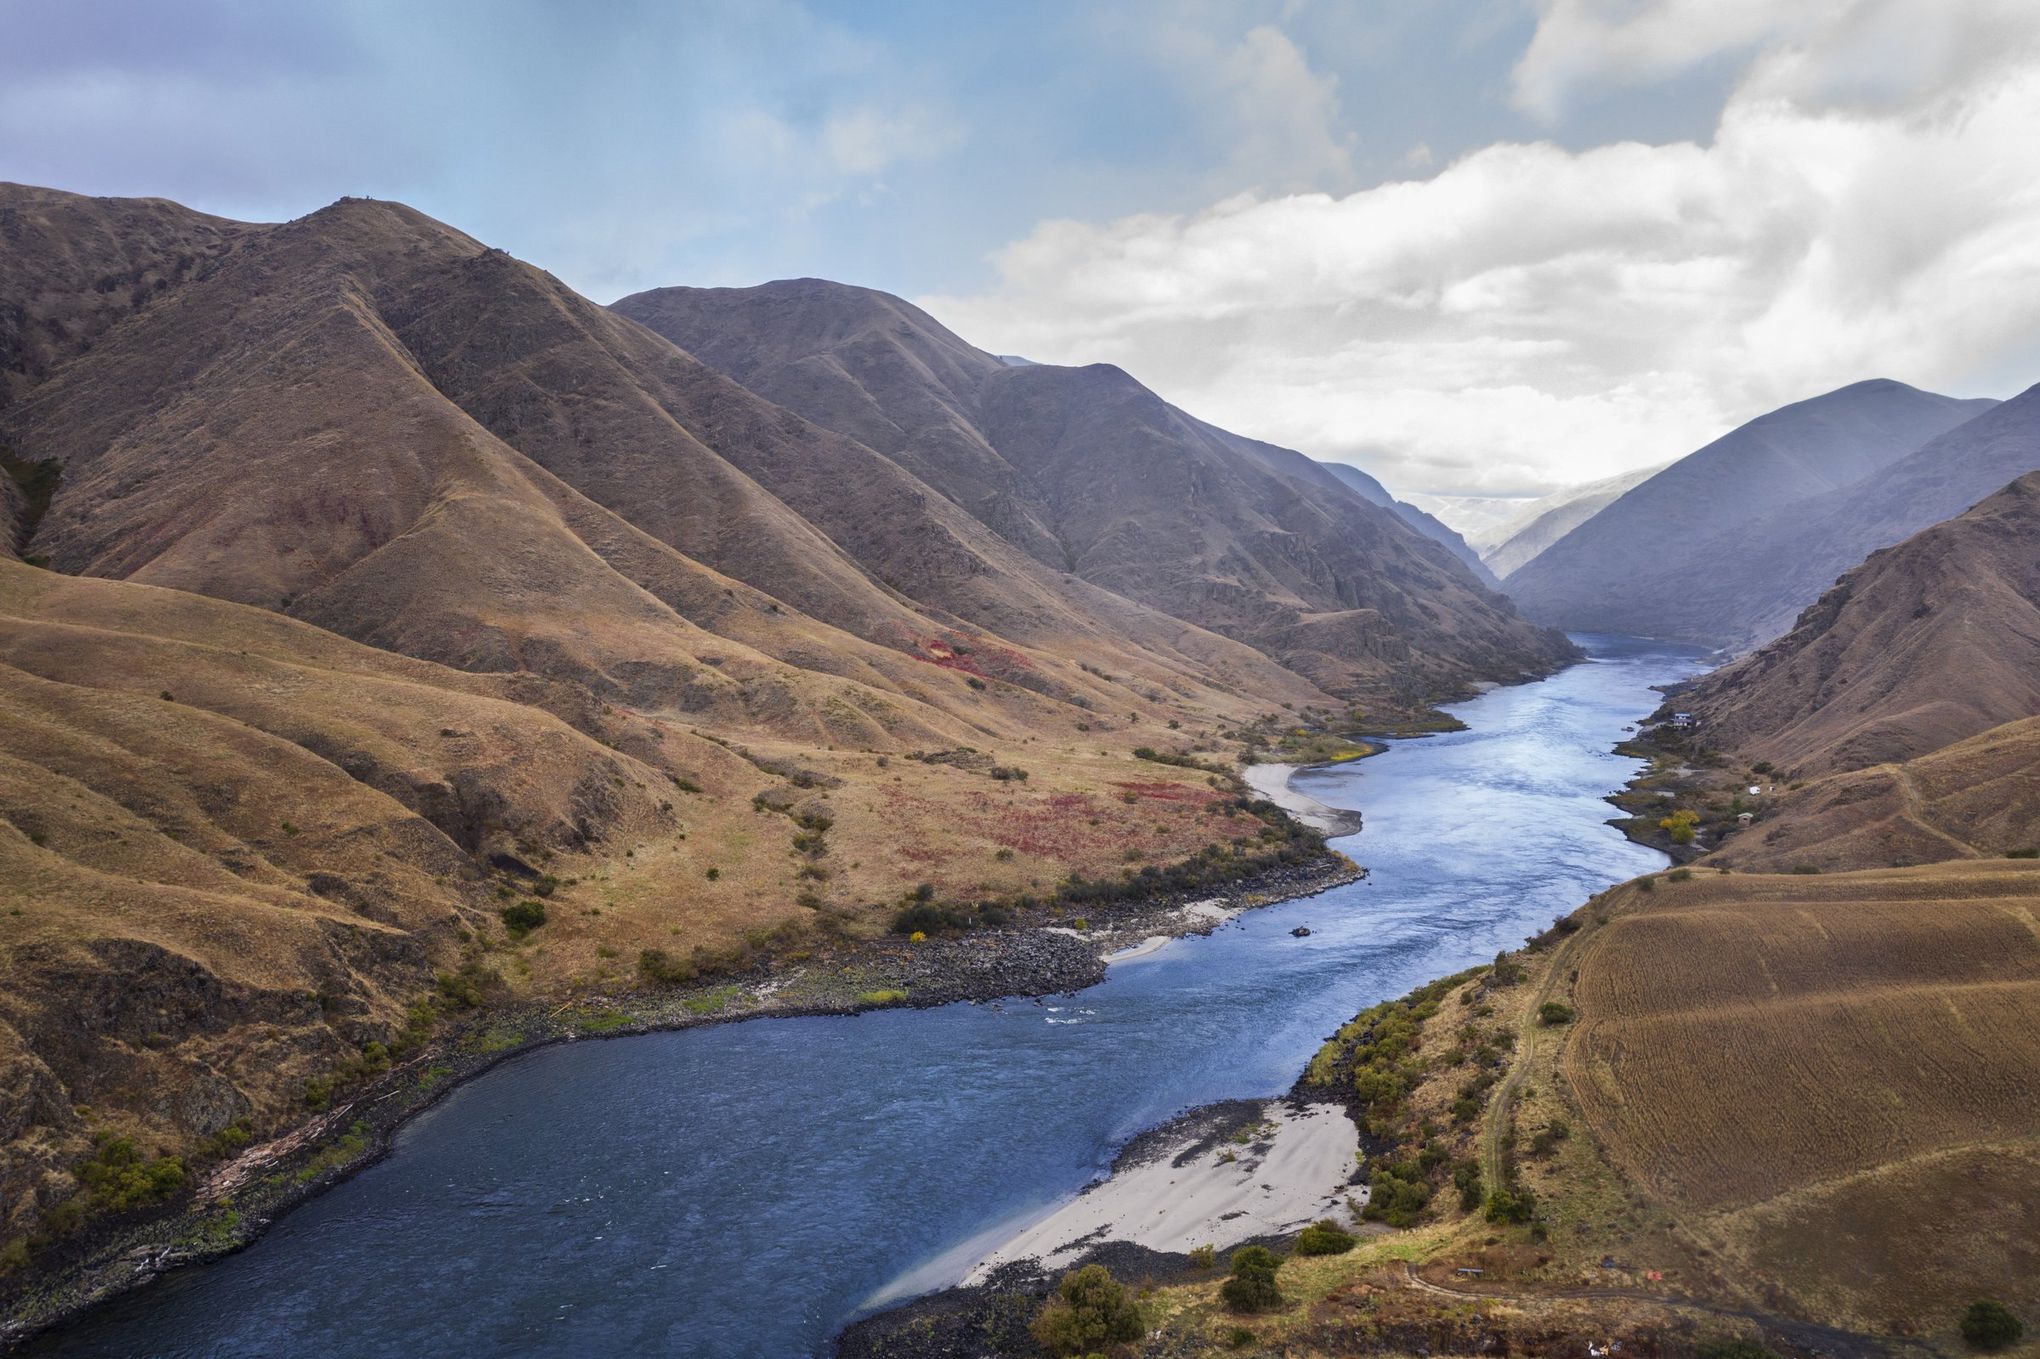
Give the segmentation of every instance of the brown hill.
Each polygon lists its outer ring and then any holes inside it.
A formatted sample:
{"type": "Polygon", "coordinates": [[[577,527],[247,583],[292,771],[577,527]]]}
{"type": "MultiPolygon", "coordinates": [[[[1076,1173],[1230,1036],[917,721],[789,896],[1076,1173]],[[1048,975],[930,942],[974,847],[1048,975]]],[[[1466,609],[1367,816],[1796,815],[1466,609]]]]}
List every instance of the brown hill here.
{"type": "MultiPolygon", "coordinates": [[[[632,964],[642,950],[746,949],[762,930],[800,947],[882,933],[903,894],[925,883],[939,904],[1050,895],[1071,872],[1104,881],[1192,858],[1248,856],[1267,827],[1212,788],[1207,770],[1128,760],[1144,744],[1185,750],[1282,708],[1331,707],[1328,693],[1255,649],[1040,562],[881,452],[805,421],[535,270],[399,205],[351,201],[277,227],[224,223],[162,203],[110,201],[0,187],[0,293],[6,384],[0,407],[0,922],[0,1275],[84,1197],[74,1168],[97,1134],[133,1136],[145,1153],[199,1154],[226,1129],[278,1132],[307,1115],[306,1096],[405,1035],[455,970],[450,996],[564,999],[644,985],[632,964]],[[554,890],[544,928],[512,939],[497,910],[542,883],[554,890]]],[[[1396,669],[1355,645],[1345,668],[1416,702],[1472,673],[1465,657],[1396,669]]]]}
{"type": "Polygon", "coordinates": [[[2039,865],[1991,860],[1816,877],[1696,873],[1646,896],[1624,888],[1616,915],[1578,950],[1573,1000],[1579,1016],[1564,1050],[1563,1075],[1600,1144],[1631,1184],[1674,1215],[1683,1244],[1700,1246],[1706,1269],[1759,1305],[1855,1329],[1904,1334],[1948,1331],[1967,1299],[1997,1296],[2028,1316],[2040,1300],[2040,1050],[2039,865]]]}
{"type": "Polygon", "coordinates": [[[810,279],[739,289],[666,288],[626,297],[614,306],[760,394],[885,454],[1043,565],[1250,643],[1323,686],[1347,694],[1417,682],[1441,690],[1543,670],[1573,653],[1561,638],[1526,626],[1445,550],[1302,455],[1220,431],[1167,404],[1116,367],[1013,366],[971,346],[912,305],[881,293],[810,279]]]}
{"type": "Polygon", "coordinates": [[[2034,463],[1999,471],[2002,462],[1953,437],[1944,446],[1951,476],[1976,489],[1964,501],[1948,507],[1888,471],[1927,442],[1990,411],[1996,402],[1943,397],[1885,379],[1857,384],[1771,412],[1732,431],[1624,493],[1508,576],[1506,589],[1528,617],[1568,628],[1629,633],[1721,645],[1744,645],[1773,637],[1835,577],[1867,553],[1957,511],[2034,463]],[[1832,507],[1853,488],[1890,508],[1875,524],[1855,526],[1832,507]]]}
{"type": "Polygon", "coordinates": [[[1695,714],[1699,740],[1754,760],[1764,760],[1797,776],[1906,760],[2040,710],[2040,473],[2026,475],[1965,512],[1869,557],[1803,614],[1792,631],[1750,656],[1701,679],[1672,703],[1695,714]]]}
{"type": "Polygon", "coordinates": [[[961,676],[929,662],[952,630],[959,645],[991,620],[1064,649],[1053,656],[1001,645],[1012,682],[1055,701],[1122,702],[1065,655],[1074,650],[1154,691],[1180,691],[1224,704],[1205,677],[1295,702],[1318,695],[1245,649],[1094,591],[1072,590],[856,445],[831,439],[528,268],[397,205],[348,201],[280,228],[247,228],[209,271],[157,296],[0,418],[0,438],[25,457],[60,461],[65,476],[35,543],[60,570],[124,576],[283,609],[364,640],[472,669],[526,669],[585,680],[626,697],[769,716],[769,726],[915,740],[900,707],[867,691],[910,687],[918,701],[975,707],[961,676]],[[881,582],[730,458],[807,486],[804,502],[851,521],[897,529],[894,571],[932,604],[922,607],[881,582]],[[794,666],[827,676],[814,701],[793,698],[794,666]],[[814,485],[832,465],[861,489],[827,498],[814,485]]]}
{"type": "Polygon", "coordinates": [[[1752,872],[1833,871],[2027,854],[2040,847],[2040,716],[2006,724],[1914,759],[1833,774],[1783,792],[1750,829],[1738,832],[1702,862],[1752,872]]]}

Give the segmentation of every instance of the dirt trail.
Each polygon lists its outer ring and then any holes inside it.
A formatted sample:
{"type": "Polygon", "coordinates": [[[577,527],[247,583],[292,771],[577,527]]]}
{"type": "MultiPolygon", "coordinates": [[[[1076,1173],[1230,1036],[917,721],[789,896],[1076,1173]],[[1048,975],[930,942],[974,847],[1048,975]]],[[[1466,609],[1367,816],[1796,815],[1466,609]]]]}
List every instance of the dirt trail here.
{"type": "Polygon", "coordinates": [[[1977,858],[1982,854],[1973,846],[1933,824],[1927,817],[1924,806],[1910,772],[1903,763],[1886,763],[1879,768],[1891,777],[1901,797],[1905,816],[1922,830],[1954,847],[1962,858],[1977,858]]]}
{"type": "Polygon", "coordinates": [[[1591,930],[1581,930],[1566,936],[1553,951],[1538,989],[1518,1026],[1515,1056],[1508,1073],[1495,1090],[1483,1122],[1479,1156],[1484,1184],[1491,1190],[1504,1186],[1504,1151],[1512,1116],[1511,1103],[1531,1068],[1545,1038],[1554,1031],[1537,1019],[1540,1006],[1549,1000],[1579,942],[1591,930]]]}

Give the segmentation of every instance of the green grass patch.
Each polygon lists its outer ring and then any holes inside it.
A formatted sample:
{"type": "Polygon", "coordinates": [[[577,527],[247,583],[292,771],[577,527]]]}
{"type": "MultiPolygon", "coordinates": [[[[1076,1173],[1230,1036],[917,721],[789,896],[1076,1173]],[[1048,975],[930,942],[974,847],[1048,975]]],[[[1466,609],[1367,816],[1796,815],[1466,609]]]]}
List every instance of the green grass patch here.
{"type": "Polygon", "coordinates": [[[883,1006],[900,1004],[908,999],[907,991],[887,988],[870,990],[859,993],[857,1000],[860,1005],[871,1006],[883,1006]]]}

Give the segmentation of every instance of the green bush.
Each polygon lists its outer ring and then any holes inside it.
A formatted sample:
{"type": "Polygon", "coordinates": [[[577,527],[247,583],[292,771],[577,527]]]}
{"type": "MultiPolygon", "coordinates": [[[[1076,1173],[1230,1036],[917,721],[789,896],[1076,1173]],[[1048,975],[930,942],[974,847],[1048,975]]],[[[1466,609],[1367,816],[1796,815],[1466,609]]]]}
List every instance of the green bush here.
{"type": "Polygon", "coordinates": [[[1546,1001],[1540,1005],[1538,1015],[1541,1023],[1548,1026],[1564,1024],[1572,1021],[1575,1015],[1571,1007],[1557,1001],[1546,1001]]]}
{"type": "Polygon", "coordinates": [[[1051,1355],[1068,1356],[1083,1355],[1140,1338],[1145,1330],[1137,1305],[1103,1265],[1091,1264],[1063,1276],[1054,1295],[1031,1323],[1030,1332],[1038,1344],[1051,1355]]]}
{"type": "Polygon", "coordinates": [[[1279,1259],[1265,1247],[1248,1246],[1235,1251],[1231,1258],[1231,1275],[1221,1286],[1221,1296],[1225,1305],[1234,1312],[1249,1313],[1268,1311],[1280,1306],[1283,1300],[1275,1278],[1279,1259]]]}
{"type": "Polygon", "coordinates": [[[690,960],[676,957],[660,948],[645,948],[639,955],[638,966],[641,977],[648,983],[659,985],[675,985],[695,980],[698,971],[690,960]]]}
{"type": "Polygon", "coordinates": [[[1302,1256],[1319,1256],[1343,1254],[1354,1248],[1356,1238],[1330,1220],[1323,1220],[1305,1228],[1299,1233],[1295,1245],[1295,1253],[1302,1256]]]}
{"type": "Polygon", "coordinates": [[[505,927],[513,938],[520,937],[544,924],[547,918],[546,906],[541,900],[526,899],[503,908],[500,914],[505,927]]]}
{"type": "Polygon", "coordinates": [[[1453,1182],[1459,1192],[1461,1210],[1469,1212],[1481,1207],[1485,1196],[1478,1161],[1467,1158],[1454,1165],[1453,1182]]]}
{"type": "Polygon", "coordinates": [[[114,1211],[141,1206],[165,1198],[183,1186],[186,1176],[181,1159],[171,1154],[145,1158],[131,1138],[102,1132],[96,1136],[93,1154],[73,1168],[76,1179],[90,1190],[95,1204],[114,1211]]]}
{"type": "Polygon", "coordinates": [[[1389,1167],[1377,1166],[1370,1176],[1369,1201],[1362,1215],[1369,1220],[1385,1222],[1392,1227],[1405,1228],[1413,1226],[1430,1201],[1432,1190],[1414,1166],[1389,1167]]]}
{"type": "Polygon", "coordinates": [[[2000,1302],[1981,1300],[1971,1304],[1961,1320],[1960,1329],[1965,1341],[1975,1348],[1988,1351],[2003,1349],[2018,1342],[2024,1333],[2024,1324],[2000,1302]]]}
{"type": "Polygon", "coordinates": [[[1486,1208],[1486,1218],[1492,1222],[1524,1223],[1530,1221],[1535,1212],[1535,1197],[1526,1189],[1519,1188],[1513,1191],[1505,1189],[1496,1189],[1489,1195],[1486,1208]]]}
{"type": "Polygon", "coordinates": [[[1194,1248],[1189,1254],[1190,1261],[1193,1267],[1200,1269],[1210,1269],[1215,1265],[1216,1257],[1216,1250],[1214,1245],[1206,1244],[1194,1248]]]}

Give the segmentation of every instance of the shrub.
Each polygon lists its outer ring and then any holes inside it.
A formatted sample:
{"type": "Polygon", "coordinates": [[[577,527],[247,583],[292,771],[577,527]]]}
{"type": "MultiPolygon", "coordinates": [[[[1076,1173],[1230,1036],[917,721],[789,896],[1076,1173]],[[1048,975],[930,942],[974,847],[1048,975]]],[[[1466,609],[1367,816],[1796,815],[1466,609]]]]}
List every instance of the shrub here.
{"type": "Polygon", "coordinates": [[[1559,1001],[1546,1001],[1540,1005],[1538,1015],[1540,1022],[1548,1027],[1570,1022],[1575,1017],[1572,1008],[1559,1001]]]}
{"type": "Polygon", "coordinates": [[[2002,1349],[2016,1343],[2024,1333],[2024,1324],[2000,1302],[1981,1300],[1971,1304],[1961,1320],[1960,1329],[1965,1341],[1975,1348],[1988,1351],[2002,1349]]]}
{"type": "Polygon", "coordinates": [[[1793,866],[1792,873],[1800,875],[1818,875],[1822,871],[1817,865],[1807,864],[1800,864],[1793,866]]]}
{"type": "Polygon", "coordinates": [[[1674,882],[1682,882],[1690,880],[1692,876],[1692,869],[1684,867],[1680,867],[1671,871],[1666,875],[1668,880],[1674,882]]]}
{"type": "Polygon", "coordinates": [[[76,1179],[90,1190],[96,1205],[117,1211],[158,1201],[182,1187],[186,1179],[182,1159],[171,1154],[145,1158],[131,1138],[102,1132],[96,1136],[93,1154],[73,1168],[76,1179]]]}
{"type": "Polygon", "coordinates": [[[1535,1198],[1526,1188],[1516,1190],[1496,1189],[1489,1195],[1486,1208],[1486,1218],[1491,1222],[1525,1223],[1531,1220],[1535,1209],[1535,1198]]]}
{"type": "Polygon", "coordinates": [[[1659,828],[1667,831],[1674,843],[1683,845],[1692,843],[1696,835],[1696,828],[1699,818],[1698,813],[1690,810],[1679,810],[1659,821],[1659,828]]]}
{"type": "Polygon", "coordinates": [[[547,911],[543,902],[535,899],[526,899],[503,908],[500,914],[505,927],[512,937],[521,937],[528,932],[541,926],[547,921],[547,911]]]}
{"type": "Polygon", "coordinates": [[[1248,1246],[1235,1251],[1231,1258],[1231,1274],[1221,1287],[1221,1299],[1230,1310],[1245,1313],[1268,1311],[1280,1306],[1283,1300],[1276,1281],[1277,1257],[1264,1247],[1248,1246]]]}
{"type": "Polygon", "coordinates": [[[1305,1228],[1298,1236],[1295,1245],[1296,1254],[1304,1256],[1319,1256],[1345,1254],[1355,1246],[1355,1237],[1330,1220],[1323,1220],[1305,1228]]]}
{"type": "Polygon", "coordinates": [[[1245,1327],[1236,1326],[1229,1329],[1226,1334],[1226,1343],[1228,1348],[1236,1350],[1244,1349],[1253,1344],[1256,1338],[1253,1331],[1245,1327]]]}
{"type": "Polygon", "coordinates": [[[1206,1244],[1194,1248],[1189,1254],[1190,1261],[1193,1267],[1200,1269],[1209,1269],[1215,1266],[1216,1258],[1216,1249],[1214,1245],[1206,1244]]]}
{"type": "Polygon", "coordinates": [[[1369,1220],[1382,1221],[1393,1227],[1404,1228],[1413,1226],[1430,1201],[1432,1190],[1420,1177],[1415,1167],[1393,1167],[1377,1166],[1370,1177],[1369,1201],[1362,1215],[1369,1220]]]}
{"type": "Polygon", "coordinates": [[[1079,1356],[1140,1338],[1145,1330],[1137,1305],[1103,1265],[1091,1264],[1063,1276],[1054,1295],[1031,1323],[1030,1332],[1038,1344],[1051,1355],[1079,1356]]]}
{"type": "Polygon", "coordinates": [[[690,960],[675,957],[663,949],[645,948],[639,955],[638,966],[641,977],[649,983],[660,985],[677,985],[694,980],[697,972],[690,960]]]}
{"type": "Polygon", "coordinates": [[[1461,1210],[1470,1212],[1482,1206],[1484,1198],[1482,1178],[1478,1162],[1472,1159],[1465,1159],[1455,1165],[1453,1174],[1454,1186],[1459,1190],[1461,1210]]]}

